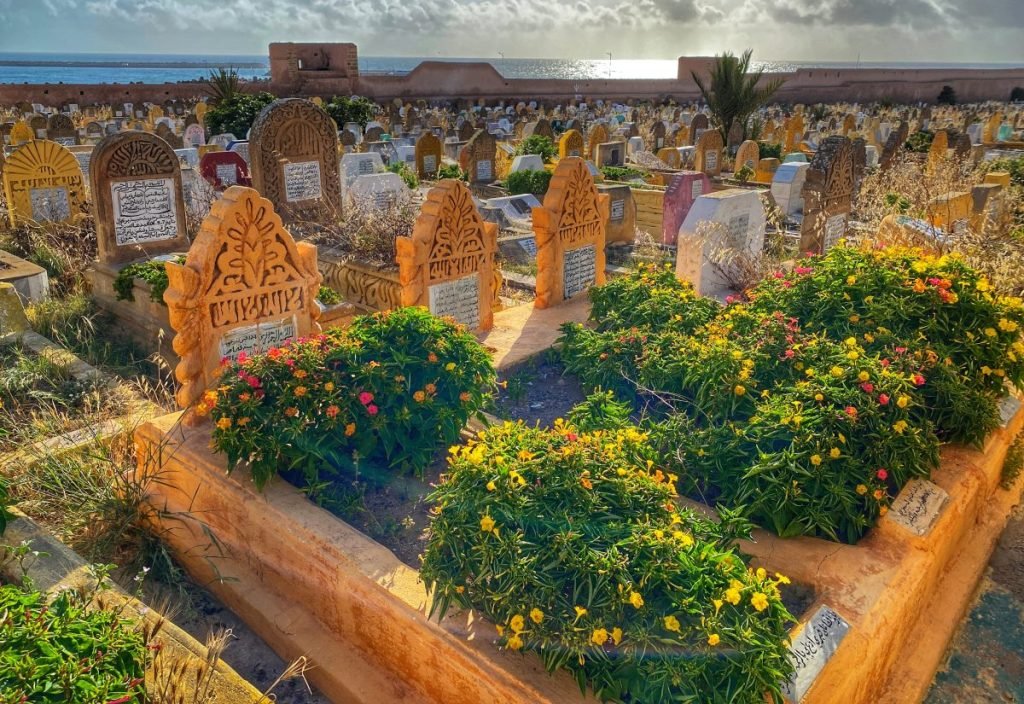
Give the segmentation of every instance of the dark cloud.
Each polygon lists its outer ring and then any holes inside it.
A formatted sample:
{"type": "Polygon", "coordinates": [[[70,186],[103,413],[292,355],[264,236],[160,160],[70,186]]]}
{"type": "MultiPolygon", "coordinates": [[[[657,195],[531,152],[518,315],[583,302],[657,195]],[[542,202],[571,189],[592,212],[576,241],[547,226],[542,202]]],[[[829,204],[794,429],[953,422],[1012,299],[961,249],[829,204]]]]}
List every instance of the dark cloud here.
{"type": "Polygon", "coordinates": [[[784,0],[779,5],[761,10],[764,19],[789,24],[842,28],[851,27],[893,28],[921,32],[942,29],[957,31],[967,28],[1024,26],[1024,0],[976,0],[972,2],[959,2],[955,0],[824,0],[784,0]]]}

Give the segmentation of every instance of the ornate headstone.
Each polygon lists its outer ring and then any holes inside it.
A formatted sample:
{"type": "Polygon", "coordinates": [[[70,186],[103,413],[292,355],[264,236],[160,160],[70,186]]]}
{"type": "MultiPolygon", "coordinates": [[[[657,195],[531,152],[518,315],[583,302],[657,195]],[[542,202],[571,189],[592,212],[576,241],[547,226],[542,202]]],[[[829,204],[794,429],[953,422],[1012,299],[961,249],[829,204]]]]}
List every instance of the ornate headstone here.
{"type": "Polygon", "coordinates": [[[840,136],[830,136],[823,141],[813,159],[807,173],[803,191],[804,205],[804,218],[801,228],[801,251],[823,254],[845,235],[848,215],[851,211],[854,186],[854,160],[852,143],[848,138],[840,136]]]}
{"type": "Polygon", "coordinates": [[[30,221],[41,222],[69,222],[82,213],[85,202],[85,185],[81,169],[76,158],[67,148],[49,140],[32,140],[17,148],[7,159],[3,166],[2,181],[7,204],[10,225],[14,227],[20,222],[30,221]]]}
{"type": "MultiPolygon", "coordinates": [[[[222,359],[263,351],[287,341],[319,332],[319,306],[315,300],[321,279],[317,266],[316,246],[306,243],[296,243],[274,210],[272,203],[252,189],[236,186],[227,190],[205,219],[184,264],[166,263],[169,285],[164,295],[172,328],[177,332],[172,345],[181,360],[175,371],[180,386],[175,398],[182,409],[190,408],[218,378],[222,359]]],[[[185,423],[195,423],[195,417],[187,414],[185,423]]]]}
{"type": "Polygon", "coordinates": [[[596,123],[590,130],[588,134],[587,145],[587,155],[591,160],[595,160],[598,145],[609,142],[610,138],[607,128],[601,123],[596,123]]]}
{"type": "Polygon", "coordinates": [[[74,146],[79,144],[79,135],[74,123],[70,116],[58,113],[50,117],[47,127],[47,139],[48,139],[64,146],[74,146]]]}
{"type": "Polygon", "coordinates": [[[473,330],[489,330],[493,324],[493,304],[497,294],[495,260],[497,248],[497,225],[483,220],[476,207],[470,190],[463,182],[449,179],[440,182],[429,191],[410,237],[397,237],[397,256],[402,293],[401,304],[405,306],[424,306],[437,316],[449,316],[473,330]]]}
{"type": "Polygon", "coordinates": [[[108,263],[120,263],[144,256],[152,256],[184,250],[188,245],[179,161],[171,146],[155,135],[134,131],[115,134],[103,139],[95,148],[90,163],[90,178],[95,210],[99,260],[108,263]]]}
{"type": "Polygon", "coordinates": [[[583,157],[584,144],[582,134],[574,129],[569,129],[561,135],[558,143],[559,157],[561,159],[572,157],[583,157]]]}
{"type": "Polygon", "coordinates": [[[533,225],[537,250],[537,267],[535,308],[547,308],[586,292],[591,286],[604,284],[605,279],[605,238],[609,215],[609,195],[598,193],[584,159],[577,157],[567,157],[559,162],[555,170],[542,206],[533,209],[533,225]]]}
{"type": "Polygon", "coordinates": [[[460,166],[468,176],[471,184],[490,184],[496,179],[495,171],[496,141],[486,130],[481,129],[476,131],[460,152],[459,156],[460,166]]]}
{"type": "Polygon", "coordinates": [[[745,140],[739,147],[735,159],[734,172],[738,172],[745,167],[750,169],[751,172],[756,171],[759,159],[759,147],[756,141],[750,140],[745,140]]]}
{"type": "Polygon", "coordinates": [[[432,132],[424,132],[416,142],[414,155],[416,171],[419,178],[431,180],[435,179],[442,162],[442,143],[432,132]]]}
{"type": "Polygon", "coordinates": [[[701,135],[705,132],[709,130],[709,122],[707,116],[702,113],[698,113],[693,118],[689,126],[689,131],[688,136],[689,142],[687,146],[692,145],[696,145],[701,135]]]}
{"type": "Polygon", "coordinates": [[[317,211],[324,204],[337,208],[341,208],[341,189],[338,171],[338,137],[335,123],[324,110],[303,99],[292,98],[275,101],[263,109],[250,130],[250,169],[253,186],[274,204],[282,220],[315,219],[317,211]]]}

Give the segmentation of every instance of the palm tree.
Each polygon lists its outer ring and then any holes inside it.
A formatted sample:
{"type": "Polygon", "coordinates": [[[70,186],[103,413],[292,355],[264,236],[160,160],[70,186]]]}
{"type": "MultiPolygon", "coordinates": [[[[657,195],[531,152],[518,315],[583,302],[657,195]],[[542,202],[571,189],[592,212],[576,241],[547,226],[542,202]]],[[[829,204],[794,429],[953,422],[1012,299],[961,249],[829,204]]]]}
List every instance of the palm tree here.
{"type": "Polygon", "coordinates": [[[710,73],[710,80],[707,82],[695,72],[691,74],[711,112],[712,117],[723,137],[723,141],[727,143],[730,129],[737,120],[742,127],[744,140],[748,133],[747,120],[753,113],[766,104],[784,83],[780,78],[771,79],[759,87],[764,69],[750,72],[752,50],[747,50],[738,58],[728,51],[717,57],[710,73]]]}
{"type": "Polygon", "coordinates": [[[206,83],[205,92],[210,98],[210,104],[216,105],[233,97],[239,93],[239,78],[237,70],[232,67],[226,68],[221,67],[211,71],[206,83]]]}

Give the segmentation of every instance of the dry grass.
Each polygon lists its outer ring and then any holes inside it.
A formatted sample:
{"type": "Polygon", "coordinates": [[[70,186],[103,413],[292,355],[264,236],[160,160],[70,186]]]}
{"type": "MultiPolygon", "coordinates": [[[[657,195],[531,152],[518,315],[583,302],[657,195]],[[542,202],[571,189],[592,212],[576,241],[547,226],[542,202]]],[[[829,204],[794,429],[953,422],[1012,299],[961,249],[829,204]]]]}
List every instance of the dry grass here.
{"type": "Polygon", "coordinates": [[[420,207],[411,201],[377,208],[367,204],[349,206],[341,217],[325,218],[316,223],[300,223],[293,228],[293,232],[304,233],[309,241],[320,246],[336,249],[367,263],[382,266],[396,266],[396,238],[411,235],[420,207]]]}

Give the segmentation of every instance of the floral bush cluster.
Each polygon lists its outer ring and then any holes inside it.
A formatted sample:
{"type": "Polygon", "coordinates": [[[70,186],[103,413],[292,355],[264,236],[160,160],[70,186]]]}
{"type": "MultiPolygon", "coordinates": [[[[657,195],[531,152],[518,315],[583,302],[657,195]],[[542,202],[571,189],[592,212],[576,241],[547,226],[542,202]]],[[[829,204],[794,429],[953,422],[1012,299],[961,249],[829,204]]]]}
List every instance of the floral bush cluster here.
{"type": "Polygon", "coordinates": [[[360,459],[382,460],[401,470],[421,470],[439,449],[455,441],[469,418],[480,412],[492,395],[496,379],[488,353],[467,330],[418,308],[406,308],[356,318],[347,330],[334,330],[250,357],[226,361],[219,388],[209,391],[196,408],[196,413],[212,415],[214,449],[227,455],[229,469],[248,461],[255,483],[261,488],[280,470],[298,471],[309,485],[328,480],[360,459]]]}
{"type": "Polygon", "coordinates": [[[780,600],[779,585],[789,582],[784,576],[749,569],[731,545],[737,536],[748,533],[749,523],[723,511],[721,524],[675,506],[677,477],[658,463],[658,454],[647,433],[625,422],[607,422],[590,401],[551,429],[532,428],[520,422],[491,427],[466,446],[451,448],[450,469],[430,498],[434,503],[430,535],[421,574],[435,595],[433,609],[441,617],[452,605],[478,609],[494,623],[503,648],[536,651],[549,671],[565,669],[603,701],[628,702],[688,701],[762,703],[767,692],[780,702],[779,684],[791,675],[786,639],[791,618],[780,600]]]}
{"type": "Polygon", "coordinates": [[[789,272],[778,272],[748,291],[749,302],[729,301],[725,307],[696,297],[688,284],[677,281],[670,270],[643,269],[594,291],[593,327],[565,326],[563,337],[565,366],[588,383],[653,405],[658,413],[649,430],[663,462],[679,476],[679,490],[712,503],[732,507],[783,536],[811,534],[854,543],[876,520],[910,477],[926,476],[937,463],[939,440],[979,442],[999,423],[997,403],[1005,381],[1019,382],[1024,374],[1024,346],[1019,339],[1024,312],[1019,301],[994,295],[988,282],[954,257],[931,257],[915,250],[834,248],[827,256],[803,260],[789,272]]]}

